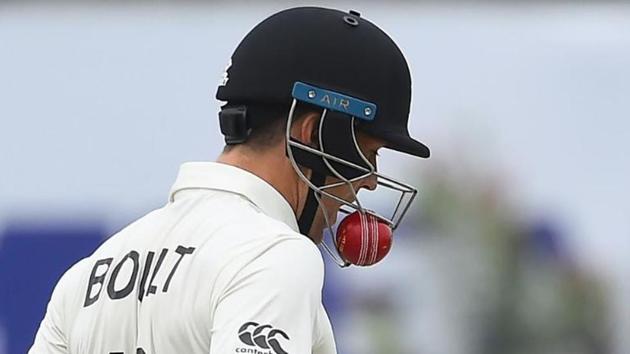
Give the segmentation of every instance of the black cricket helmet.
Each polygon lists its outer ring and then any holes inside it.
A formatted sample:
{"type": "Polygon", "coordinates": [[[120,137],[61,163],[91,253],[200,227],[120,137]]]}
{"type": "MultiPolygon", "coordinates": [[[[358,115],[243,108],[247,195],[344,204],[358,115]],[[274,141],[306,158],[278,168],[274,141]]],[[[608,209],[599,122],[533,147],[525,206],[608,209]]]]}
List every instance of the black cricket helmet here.
{"type": "MultiPolygon", "coordinates": [[[[310,187],[304,211],[298,219],[302,233],[308,234],[318,205],[322,195],[335,199],[343,205],[361,212],[372,214],[396,228],[417,192],[413,187],[378,173],[359,148],[356,137],[357,130],[383,141],[387,148],[424,158],[429,157],[430,151],[424,144],[410,137],[407,127],[411,95],[411,79],[408,65],[401,51],[386,33],[355,11],[344,12],[332,9],[313,7],[299,7],[282,11],[267,18],[251,30],[236,48],[216,95],[216,99],[229,102],[219,113],[221,128],[228,144],[237,144],[246,141],[252,127],[262,124],[254,114],[248,114],[247,105],[272,104],[289,106],[286,136],[287,142],[287,153],[296,171],[310,187]],[[379,185],[398,191],[401,195],[391,217],[386,217],[363,207],[355,194],[351,202],[328,193],[327,189],[346,183],[352,191],[352,182],[372,175],[377,176],[379,185]],[[289,130],[296,106],[305,103],[322,108],[318,136],[318,147],[308,146],[290,137],[289,130]],[[325,186],[326,176],[334,177],[341,181],[325,186]],[[305,176],[298,166],[310,168],[313,172],[310,177],[305,176]]],[[[327,250],[340,265],[349,265],[344,259],[339,260],[324,243],[327,250]]],[[[331,224],[326,220],[331,233],[331,224]]]]}

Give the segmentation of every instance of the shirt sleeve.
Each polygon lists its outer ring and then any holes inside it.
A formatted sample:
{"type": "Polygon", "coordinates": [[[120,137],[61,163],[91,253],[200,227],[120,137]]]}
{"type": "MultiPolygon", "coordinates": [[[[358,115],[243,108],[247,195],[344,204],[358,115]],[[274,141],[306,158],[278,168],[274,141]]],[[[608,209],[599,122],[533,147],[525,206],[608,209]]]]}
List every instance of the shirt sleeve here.
{"type": "Polygon", "coordinates": [[[74,283],[79,267],[84,262],[78,262],[65,273],[58,282],[54,289],[50,300],[47,306],[46,313],[42,321],[36,334],[34,342],[28,353],[29,354],[65,354],[69,353],[66,329],[66,323],[67,312],[65,303],[68,301],[66,294],[69,291],[75,291],[74,283]]]}
{"type": "Polygon", "coordinates": [[[276,244],[242,269],[232,280],[216,305],[213,318],[211,337],[211,354],[242,352],[247,353],[265,352],[278,354],[293,353],[311,353],[314,339],[314,328],[321,304],[321,293],[323,282],[323,263],[319,252],[314,244],[301,239],[291,239],[276,244]]]}
{"type": "Polygon", "coordinates": [[[314,354],[337,354],[336,345],[330,321],[326,312],[322,304],[320,310],[317,317],[317,324],[316,326],[319,330],[318,335],[314,344],[312,352],[314,354]]]}

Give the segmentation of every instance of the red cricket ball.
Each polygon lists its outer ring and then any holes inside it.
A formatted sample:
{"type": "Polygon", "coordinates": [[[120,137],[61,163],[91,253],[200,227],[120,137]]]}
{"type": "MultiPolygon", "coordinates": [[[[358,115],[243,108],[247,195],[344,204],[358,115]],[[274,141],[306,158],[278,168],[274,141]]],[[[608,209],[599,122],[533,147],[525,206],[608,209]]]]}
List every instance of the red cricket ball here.
{"type": "Polygon", "coordinates": [[[387,255],[391,248],[392,242],[392,230],[388,223],[372,214],[356,211],[346,217],[341,221],[336,233],[337,247],[339,252],[346,261],[354,265],[363,266],[373,265],[381,260],[387,255]]]}

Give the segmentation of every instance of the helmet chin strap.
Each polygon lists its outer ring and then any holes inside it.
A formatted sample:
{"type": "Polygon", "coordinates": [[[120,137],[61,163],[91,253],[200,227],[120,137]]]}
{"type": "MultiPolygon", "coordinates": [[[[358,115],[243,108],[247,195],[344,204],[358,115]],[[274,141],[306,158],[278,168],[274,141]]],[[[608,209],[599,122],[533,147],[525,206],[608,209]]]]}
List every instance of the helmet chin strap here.
{"type": "MultiPolygon", "coordinates": [[[[308,192],[304,207],[298,221],[299,228],[301,233],[308,236],[314,220],[317,210],[319,206],[319,203],[315,195],[315,190],[312,188],[308,188],[308,192]]],[[[325,175],[312,170],[312,175],[309,179],[314,186],[320,187],[324,185],[325,179],[325,175]]]]}
{"type": "MultiPolygon", "coordinates": [[[[314,242],[316,242],[309,236],[317,210],[321,206],[324,216],[327,228],[334,240],[334,234],[327,216],[325,207],[321,203],[321,194],[310,186],[302,213],[298,219],[298,222],[300,233],[308,237],[314,242]]],[[[331,257],[336,264],[343,268],[348,266],[352,263],[345,261],[339,253],[335,253],[322,239],[321,245],[331,257]]],[[[326,175],[313,171],[311,178],[309,178],[310,183],[317,187],[324,186],[326,175]]]]}
{"type": "Polygon", "coordinates": [[[311,234],[317,210],[322,209],[327,229],[335,246],[329,247],[322,234],[322,241],[319,245],[329,254],[335,263],[341,267],[346,267],[352,264],[364,266],[373,264],[382,259],[391,246],[391,230],[381,226],[376,217],[368,217],[358,201],[352,182],[375,173],[374,168],[362,153],[356,139],[355,118],[344,113],[323,109],[320,116],[319,126],[316,131],[317,139],[308,143],[302,142],[291,136],[291,125],[298,100],[294,100],[288,116],[286,131],[286,153],[297,174],[309,187],[302,212],[298,219],[298,225],[301,233],[307,236],[311,234]],[[356,209],[353,217],[343,219],[337,232],[333,231],[325,206],[321,200],[325,196],[356,209]],[[327,188],[344,185],[352,191],[356,206],[350,202],[331,193],[327,188]],[[342,181],[326,186],[325,184],[327,175],[342,181]],[[303,168],[311,169],[311,177],[304,174],[303,168]]]}

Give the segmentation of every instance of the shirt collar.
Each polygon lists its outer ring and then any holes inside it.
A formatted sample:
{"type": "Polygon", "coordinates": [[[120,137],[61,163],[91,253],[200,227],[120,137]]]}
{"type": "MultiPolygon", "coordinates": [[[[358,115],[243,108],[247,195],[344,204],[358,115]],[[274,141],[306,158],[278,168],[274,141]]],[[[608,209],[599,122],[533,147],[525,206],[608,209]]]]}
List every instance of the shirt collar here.
{"type": "Polygon", "coordinates": [[[173,202],[178,192],[185,190],[198,189],[217,190],[229,192],[241,195],[259,208],[267,215],[286,224],[298,233],[299,229],[293,210],[286,199],[272,186],[261,178],[249,172],[237,167],[225,164],[213,162],[187,162],[181,165],[177,178],[170,191],[169,202],[173,202]]]}

